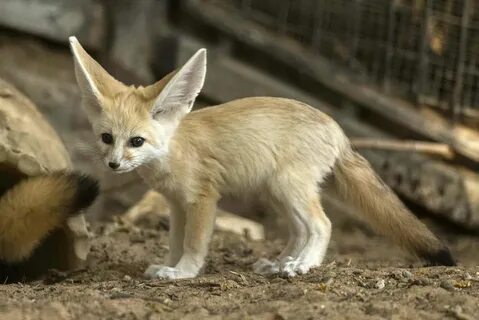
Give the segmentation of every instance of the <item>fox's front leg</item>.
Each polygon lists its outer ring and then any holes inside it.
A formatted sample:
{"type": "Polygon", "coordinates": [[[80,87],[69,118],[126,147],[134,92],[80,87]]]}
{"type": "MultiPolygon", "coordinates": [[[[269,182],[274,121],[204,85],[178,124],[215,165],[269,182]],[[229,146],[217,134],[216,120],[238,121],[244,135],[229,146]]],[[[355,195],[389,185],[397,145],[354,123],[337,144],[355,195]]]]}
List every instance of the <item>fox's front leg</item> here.
{"type": "MultiPolygon", "coordinates": [[[[145,275],[150,278],[176,279],[187,278],[191,278],[197,276],[204,264],[214,226],[214,222],[216,209],[216,204],[219,197],[213,196],[207,196],[203,195],[184,207],[186,216],[185,227],[185,232],[183,244],[183,254],[175,266],[152,265],[146,270],[145,275]]],[[[174,258],[173,251],[170,255],[170,259],[174,258]]]]}
{"type": "Polygon", "coordinates": [[[170,213],[169,220],[170,224],[169,229],[169,253],[167,261],[168,266],[173,267],[178,263],[181,258],[183,254],[183,247],[185,235],[186,211],[180,205],[170,202],[170,213]]]}

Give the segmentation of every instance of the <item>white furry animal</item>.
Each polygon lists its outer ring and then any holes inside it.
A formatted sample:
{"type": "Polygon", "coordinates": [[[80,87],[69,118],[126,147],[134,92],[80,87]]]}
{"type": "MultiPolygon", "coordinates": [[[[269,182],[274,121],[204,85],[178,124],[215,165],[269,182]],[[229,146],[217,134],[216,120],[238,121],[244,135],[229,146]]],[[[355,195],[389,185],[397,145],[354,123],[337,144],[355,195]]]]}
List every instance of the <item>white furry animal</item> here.
{"type": "Polygon", "coordinates": [[[331,224],[322,207],[319,195],[321,182],[329,175],[334,176],[340,194],[357,206],[370,223],[378,232],[394,239],[405,248],[435,264],[453,265],[454,261],[448,249],[413,214],[409,212],[395,195],[375,174],[366,160],[351,149],[350,142],[335,121],[319,111],[305,104],[294,100],[266,97],[246,98],[191,112],[192,106],[203,85],[206,72],[206,50],[200,50],[182,67],[149,87],[128,87],[113,78],[85,52],[73,36],[70,41],[74,57],[77,80],[83,96],[83,104],[98,140],[98,147],[105,164],[117,173],[136,170],[149,185],[166,197],[171,207],[170,253],[167,265],[151,265],[145,272],[147,277],[177,279],[197,276],[203,266],[213,228],[217,203],[223,196],[260,201],[264,207],[288,218],[291,232],[288,243],[280,255],[272,261],[261,259],[253,266],[256,271],[262,273],[284,273],[291,276],[305,273],[322,263],[330,238],[331,224]]]}

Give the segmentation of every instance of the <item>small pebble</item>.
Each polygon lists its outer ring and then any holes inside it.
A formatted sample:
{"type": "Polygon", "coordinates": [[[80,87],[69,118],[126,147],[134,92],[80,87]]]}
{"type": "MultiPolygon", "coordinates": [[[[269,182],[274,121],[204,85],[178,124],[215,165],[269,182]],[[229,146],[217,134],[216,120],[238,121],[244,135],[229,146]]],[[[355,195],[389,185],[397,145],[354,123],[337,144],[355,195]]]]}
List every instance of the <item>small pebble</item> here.
{"type": "Polygon", "coordinates": [[[415,279],[411,282],[415,285],[425,286],[432,285],[433,283],[433,281],[429,279],[424,277],[420,277],[420,278],[415,279]]]}
{"type": "Polygon", "coordinates": [[[380,279],[375,285],[375,288],[381,290],[385,288],[385,281],[384,279],[380,279]]]}
{"type": "Polygon", "coordinates": [[[454,289],[454,283],[453,285],[452,281],[448,280],[445,280],[440,283],[440,287],[449,291],[453,291],[454,289]]]}

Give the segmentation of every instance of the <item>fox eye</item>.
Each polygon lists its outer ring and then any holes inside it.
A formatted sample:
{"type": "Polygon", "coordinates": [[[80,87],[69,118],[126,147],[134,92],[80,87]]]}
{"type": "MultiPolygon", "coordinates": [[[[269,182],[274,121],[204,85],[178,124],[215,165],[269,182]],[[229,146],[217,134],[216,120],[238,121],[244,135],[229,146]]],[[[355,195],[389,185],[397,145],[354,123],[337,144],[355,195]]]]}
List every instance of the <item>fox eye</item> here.
{"type": "Polygon", "coordinates": [[[140,147],[144,144],[145,139],[141,137],[134,137],[130,139],[130,145],[135,148],[140,147]]]}
{"type": "Polygon", "coordinates": [[[108,144],[108,145],[113,143],[113,136],[111,134],[107,133],[102,133],[101,135],[101,139],[103,143],[108,144]]]}

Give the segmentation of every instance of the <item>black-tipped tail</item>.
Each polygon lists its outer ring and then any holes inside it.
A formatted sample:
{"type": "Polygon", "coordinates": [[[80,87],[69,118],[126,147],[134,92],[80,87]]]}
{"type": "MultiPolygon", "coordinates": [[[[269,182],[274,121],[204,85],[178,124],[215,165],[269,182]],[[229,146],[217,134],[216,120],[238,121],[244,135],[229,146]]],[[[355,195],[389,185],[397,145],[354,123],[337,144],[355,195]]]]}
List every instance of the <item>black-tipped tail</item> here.
{"type": "Polygon", "coordinates": [[[444,247],[438,250],[429,252],[421,252],[420,255],[423,258],[427,261],[429,266],[456,266],[457,264],[450,251],[447,247],[444,246],[444,247]]]}
{"type": "Polygon", "coordinates": [[[97,180],[85,174],[71,173],[70,176],[76,186],[75,193],[71,209],[72,209],[72,214],[76,213],[81,210],[87,208],[92,205],[95,200],[99,194],[99,184],[97,180]]]}
{"type": "Polygon", "coordinates": [[[376,232],[391,238],[404,248],[415,254],[424,258],[431,264],[451,266],[456,264],[451,254],[445,245],[411,212],[405,206],[395,194],[377,175],[366,160],[361,155],[349,149],[344,152],[337,163],[334,170],[336,185],[340,195],[357,207],[376,232]]]}
{"type": "Polygon", "coordinates": [[[41,242],[52,232],[60,228],[68,217],[79,213],[91,205],[99,194],[99,186],[96,180],[86,175],[73,172],[58,172],[54,173],[25,179],[11,188],[0,197],[0,211],[1,215],[0,228],[0,261],[12,264],[21,262],[28,259],[41,242]]]}

